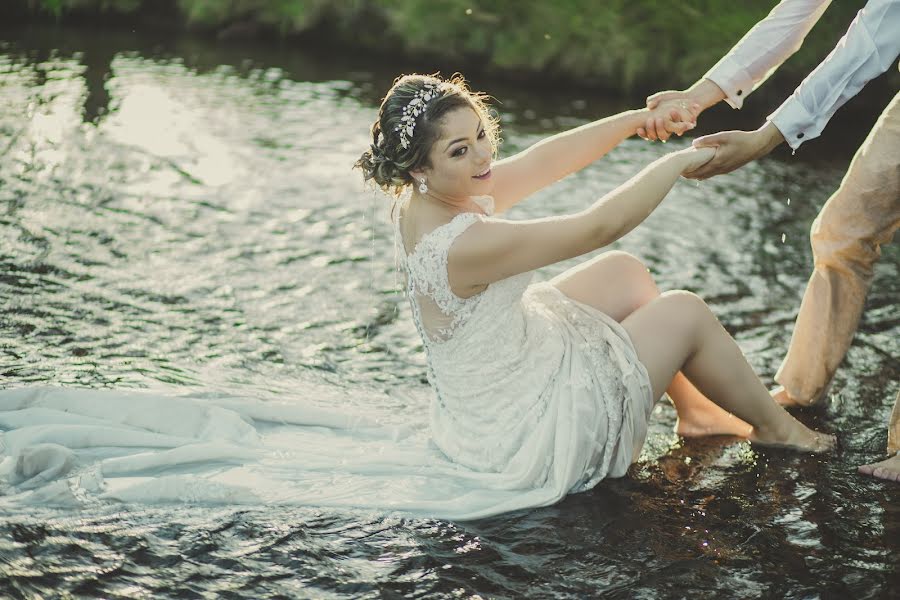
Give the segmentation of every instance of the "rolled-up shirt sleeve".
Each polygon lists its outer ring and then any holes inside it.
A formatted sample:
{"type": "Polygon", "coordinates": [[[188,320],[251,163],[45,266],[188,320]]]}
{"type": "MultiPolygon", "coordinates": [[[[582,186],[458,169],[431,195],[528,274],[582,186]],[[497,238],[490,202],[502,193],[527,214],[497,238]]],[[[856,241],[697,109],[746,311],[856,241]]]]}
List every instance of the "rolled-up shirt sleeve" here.
{"type": "Polygon", "coordinates": [[[890,68],[900,53],[900,0],[869,0],[866,6],[859,11],[846,33],[822,63],[808,75],[789,98],[766,119],[775,125],[792,148],[796,149],[804,142],[819,136],[836,110],[856,94],[870,80],[890,68]]]}
{"type": "Polygon", "coordinates": [[[759,22],[714,66],[703,76],[718,85],[726,95],[726,100],[733,108],[741,108],[745,98],[771,75],[779,66],[800,48],[806,36],[832,0],[782,0],[764,19],[759,22]]]}

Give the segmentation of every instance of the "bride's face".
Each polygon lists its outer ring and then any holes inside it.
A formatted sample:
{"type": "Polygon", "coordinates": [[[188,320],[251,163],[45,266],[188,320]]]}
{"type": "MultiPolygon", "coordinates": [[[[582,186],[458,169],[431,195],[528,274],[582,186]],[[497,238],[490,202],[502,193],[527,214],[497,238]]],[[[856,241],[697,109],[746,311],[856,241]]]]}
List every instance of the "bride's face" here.
{"type": "MultiPolygon", "coordinates": [[[[421,174],[425,176],[429,192],[451,197],[463,198],[468,196],[489,195],[494,187],[490,170],[493,152],[492,145],[481,117],[472,109],[467,107],[457,109],[447,113],[441,121],[441,135],[431,148],[429,155],[431,168],[422,169],[421,174]]],[[[416,187],[420,177],[416,177],[416,187]]]]}

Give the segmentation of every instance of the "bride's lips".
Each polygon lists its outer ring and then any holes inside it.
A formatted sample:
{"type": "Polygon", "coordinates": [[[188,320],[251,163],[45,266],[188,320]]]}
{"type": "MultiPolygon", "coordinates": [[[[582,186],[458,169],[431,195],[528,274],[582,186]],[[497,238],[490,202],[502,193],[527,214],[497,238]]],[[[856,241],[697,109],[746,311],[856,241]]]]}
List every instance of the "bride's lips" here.
{"type": "Polygon", "coordinates": [[[480,180],[486,180],[490,179],[492,173],[490,168],[488,168],[487,172],[482,175],[478,175],[472,177],[480,180]]]}

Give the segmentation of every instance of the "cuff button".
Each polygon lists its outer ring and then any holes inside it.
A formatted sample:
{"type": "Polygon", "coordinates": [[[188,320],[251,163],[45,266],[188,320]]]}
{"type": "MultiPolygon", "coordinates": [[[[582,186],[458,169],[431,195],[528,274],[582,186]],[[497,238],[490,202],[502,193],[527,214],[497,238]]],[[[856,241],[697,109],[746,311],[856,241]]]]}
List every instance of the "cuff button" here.
{"type": "Polygon", "coordinates": [[[800,132],[802,133],[798,133],[797,136],[798,139],[802,139],[804,137],[804,133],[800,132]]]}
{"type": "Polygon", "coordinates": [[[743,95],[742,94],[742,90],[737,90],[736,94],[739,96],[743,95]]]}

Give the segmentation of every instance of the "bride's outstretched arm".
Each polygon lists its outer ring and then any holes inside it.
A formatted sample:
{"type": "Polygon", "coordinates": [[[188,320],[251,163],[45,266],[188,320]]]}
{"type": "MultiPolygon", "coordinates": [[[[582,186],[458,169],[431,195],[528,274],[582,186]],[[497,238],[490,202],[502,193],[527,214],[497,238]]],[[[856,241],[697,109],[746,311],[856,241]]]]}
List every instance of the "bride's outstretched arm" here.
{"type": "Polygon", "coordinates": [[[601,198],[588,210],[591,216],[606,225],[603,245],[607,245],[625,235],[648,217],[666,196],[681,174],[688,175],[713,159],[715,152],[709,153],[710,148],[688,148],[667,155],[656,160],[626,182],[601,198]]]}
{"type": "Polygon", "coordinates": [[[588,208],[573,214],[526,220],[487,219],[470,227],[460,235],[460,242],[453,245],[448,256],[448,277],[454,290],[467,290],[588,253],[608,245],[629,232],[647,217],[665,197],[679,176],[695,170],[713,158],[716,150],[708,148],[699,149],[689,148],[659,158],[625,183],[605,195],[588,208]]]}
{"type": "Polygon", "coordinates": [[[548,137],[521,152],[497,162],[493,167],[495,212],[503,212],[527,196],[596,161],[625,139],[633,135],[651,116],[659,119],[660,128],[679,134],[693,127],[692,121],[684,120],[692,117],[687,113],[652,111],[646,109],[627,111],[548,137]]]}

